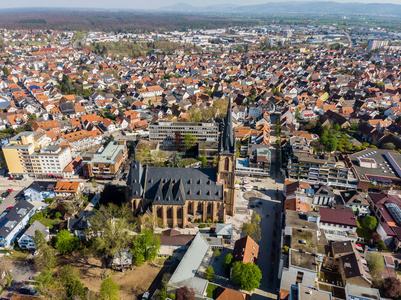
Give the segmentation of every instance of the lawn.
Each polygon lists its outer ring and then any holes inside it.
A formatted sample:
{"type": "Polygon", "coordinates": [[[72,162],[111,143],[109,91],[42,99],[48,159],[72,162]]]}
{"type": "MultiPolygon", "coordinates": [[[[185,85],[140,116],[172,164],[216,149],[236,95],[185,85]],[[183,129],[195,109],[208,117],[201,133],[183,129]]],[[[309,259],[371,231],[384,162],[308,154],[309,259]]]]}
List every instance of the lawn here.
{"type": "Polygon", "coordinates": [[[113,279],[120,287],[120,299],[135,299],[147,291],[161,270],[161,267],[146,263],[139,267],[134,267],[132,269],[127,269],[123,272],[117,271],[113,271],[109,269],[105,269],[101,260],[91,255],[86,255],[77,251],[61,257],[61,267],[65,265],[71,265],[75,268],[78,269],[81,275],[81,280],[86,287],[95,292],[99,292],[103,280],[101,274],[105,271],[105,275],[113,279]]]}
{"type": "Polygon", "coordinates": [[[27,260],[28,252],[21,252],[16,250],[12,250],[11,254],[9,255],[5,255],[3,258],[3,260],[8,261],[25,261],[27,260]]]}
{"type": "Polygon", "coordinates": [[[215,294],[217,294],[217,290],[219,286],[215,285],[216,284],[209,283],[207,287],[206,293],[207,291],[207,297],[209,298],[216,299],[217,295],[215,294]]]}
{"type": "Polygon", "coordinates": [[[358,219],[357,222],[357,233],[358,237],[360,237],[364,238],[368,240],[371,238],[371,233],[368,229],[364,228],[362,228],[360,223],[358,219]]]}

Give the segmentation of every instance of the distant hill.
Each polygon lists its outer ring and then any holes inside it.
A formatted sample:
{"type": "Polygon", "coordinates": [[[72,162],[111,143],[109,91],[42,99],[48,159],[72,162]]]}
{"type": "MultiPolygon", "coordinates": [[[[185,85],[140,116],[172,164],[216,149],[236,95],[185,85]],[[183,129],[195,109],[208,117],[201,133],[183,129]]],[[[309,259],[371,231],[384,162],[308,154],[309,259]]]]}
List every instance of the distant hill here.
{"type": "Polygon", "coordinates": [[[224,4],[205,6],[195,6],[181,2],[170,6],[161,7],[159,10],[163,11],[176,12],[187,12],[191,13],[202,12],[229,12],[234,10],[240,7],[241,6],[230,4],[224,4]]]}
{"type": "Polygon", "coordinates": [[[377,15],[401,15],[401,5],[386,3],[342,3],[330,1],[326,2],[323,1],[315,2],[310,1],[300,2],[289,1],[291,2],[269,2],[264,4],[254,5],[248,5],[238,6],[229,4],[212,6],[195,6],[182,3],[178,3],[174,5],[160,8],[160,10],[166,11],[185,12],[233,12],[259,14],[280,14],[303,13],[307,13],[311,14],[318,13],[335,14],[348,15],[352,14],[377,15]]]}

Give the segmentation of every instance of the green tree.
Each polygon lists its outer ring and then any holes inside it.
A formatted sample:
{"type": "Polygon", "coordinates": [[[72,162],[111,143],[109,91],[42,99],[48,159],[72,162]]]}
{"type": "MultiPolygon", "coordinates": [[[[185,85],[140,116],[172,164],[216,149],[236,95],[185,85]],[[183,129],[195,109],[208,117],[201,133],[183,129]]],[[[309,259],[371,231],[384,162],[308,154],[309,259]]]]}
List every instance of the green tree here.
{"type": "Polygon", "coordinates": [[[213,282],[215,279],[215,272],[212,266],[207,266],[206,268],[205,277],[207,280],[213,282]]]}
{"type": "Polygon", "coordinates": [[[35,233],[34,238],[33,238],[36,248],[36,249],[40,249],[45,243],[46,245],[46,240],[43,234],[40,230],[36,230],[35,233]]]}
{"type": "Polygon", "coordinates": [[[213,252],[213,256],[218,257],[220,256],[220,250],[219,249],[215,249],[213,252]]]}
{"type": "Polygon", "coordinates": [[[240,288],[249,291],[251,291],[260,286],[260,281],[262,277],[262,274],[259,268],[256,264],[250,263],[245,264],[242,262],[234,262],[232,270],[232,279],[234,283],[240,286],[240,288]]]}
{"type": "Polygon", "coordinates": [[[393,150],[395,150],[396,147],[395,147],[394,143],[388,142],[390,143],[385,143],[383,146],[384,149],[393,150]]]}
{"type": "Polygon", "coordinates": [[[41,270],[46,268],[51,269],[58,265],[56,264],[58,263],[57,259],[56,252],[53,248],[46,244],[44,244],[39,251],[39,253],[35,258],[35,266],[40,270],[41,270]]]}
{"type": "Polygon", "coordinates": [[[141,232],[136,238],[133,245],[133,255],[134,261],[136,266],[141,266],[145,261],[150,262],[154,260],[157,256],[160,248],[160,241],[159,237],[155,236],[151,229],[145,228],[141,232]]]}
{"type": "Polygon", "coordinates": [[[377,219],[373,216],[365,216],[361,221],[361,226],[364,228],[369,229],[367,230],[372,231],[376,229],[377,223],[377,219]]]}
{"type": "Polygon", "coordinates": [[[100,289],[100,296],[101,300],[119,300],[119,292],[120,288],[118,284],[112,279],[110,278],[106,278],[102,283],[100,289]]]}
{"type": "Polygon", "coordinates": [[[66,230],[62,230],[56,235],[56,239],[55,248],[60,251],[61,255],[67,252],[70,252],[78,248],[79,244],[79,239],[66,230]]]}
{"type": "Polygon", "coordinates": [[[233,257],[234,256],[230,253],[228,253],[224,258],[223,262],[222,263],[223,268],[226,274],[228,275],[230,272],[231,265],[233,257]]]}
{"type": "Polygon", "coordinates": [[[110,205],[106,208],[102,207],[98,212],[91,217],[89,230],[87,230],[87,234],[95,236],[93,243],[96,250],[108,257],[113,257],[118,252],[125,250],[127,250],[132,242],[133,220],[132,215],[127,205],[120,207],[116,205],[110,205]]]}
{"type": "Polygon", "coordinates": [[[387,251],[387,247],[384,241],[383,240],[379,240],[377,243],[377,247],[379,251],[387,251]]]}
{"type": "Polygon", "coordinates": [[[197,142],[197,138],[193,135],[189,133],[186,133],[184,136],[184,142],[186,146],[187,151],[188,150],[195,146],[197,142]]]}
{"type": "Polygon", "coordinates": [[[65,265],[62,269],[59,276],[60,280],[66,288],[67,294],[68,299],[72,299],[76,298],[85,299],[85,296],[88,290],[82,283],[80,280],[80,275],[79,271],[70,265],[65,265]]]}
{"type": "Polygon", "coordinates": [[[253,212],[251,219],[251,221],[247,223],[243,223],[242,228],[242,235],[245,236],[247,235],[251,237],[257,243],[261,241],[261,235],[260,220],[260,216],[255,212],[253,212]]]}
{"type": "Polygon", "coordinates": [[[5,65],[2,69],[4,75],[6,75],[6,76],[10,74],[10,73],[7,67],[5,65]]]}

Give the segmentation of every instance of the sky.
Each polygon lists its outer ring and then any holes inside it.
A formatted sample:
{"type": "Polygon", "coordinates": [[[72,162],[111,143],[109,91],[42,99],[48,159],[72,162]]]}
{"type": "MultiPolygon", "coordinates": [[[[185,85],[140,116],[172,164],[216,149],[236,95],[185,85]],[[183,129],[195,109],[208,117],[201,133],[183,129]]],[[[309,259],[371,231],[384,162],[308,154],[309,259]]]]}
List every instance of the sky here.
{"type": "MultiPolygon", "coordinates": [[[[76,7],[118,9],[124,8],[131,9],[157,9],[164,6],[174,5],[181,2],[197,6],[202,6],[224,4],[229,3],[239,5],[246,5],[261,4],[269,2],[305,1],[329,1],[327,0],[244,0],[167,0],[111,0],[34,0],[36,1],[26,0],[13,1],[5,0],[0,0],[0,8],[10,8],[33,7],[67,7],[74,8],[76,7]]],[[[401,0],[331,0],[337,2],[351,2],[374,3],[381,3],[385,2],[388,3],[401,4],[401,0]]]]}

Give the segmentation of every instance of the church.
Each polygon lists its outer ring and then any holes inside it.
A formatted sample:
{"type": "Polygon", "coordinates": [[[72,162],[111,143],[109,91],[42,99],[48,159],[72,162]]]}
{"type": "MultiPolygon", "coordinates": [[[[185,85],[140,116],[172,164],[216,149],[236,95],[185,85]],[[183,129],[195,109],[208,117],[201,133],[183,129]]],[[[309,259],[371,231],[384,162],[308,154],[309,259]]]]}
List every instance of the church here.
{"type": "Polygon", "coordinates": [[[223,131],[220,135],[218,161],[217,169],[213,168],[174,168],[143,166],[139,161],[132,161],[127,184],[131,188],[130,193],[132,206],[134,214],[141,213],[148,213],[161,219],[164,227],[187,227],[190,223],[198,221],[205,222],[207,220],[215,222],[224,222],[226,214],[233,216],[236,209],[234,205],[235,195],[235,156],[236,149],[234,131],[232,121],[232,106],[230,101],[229,103],[223,131]]]}

